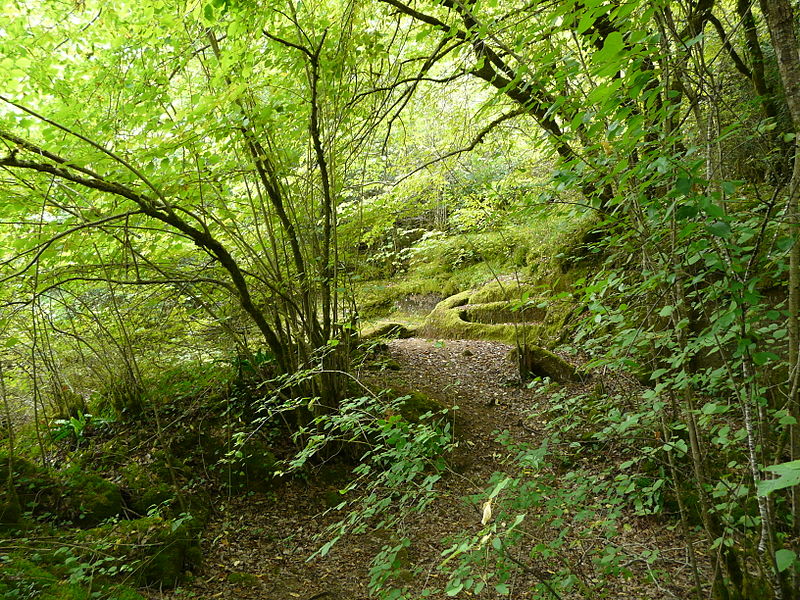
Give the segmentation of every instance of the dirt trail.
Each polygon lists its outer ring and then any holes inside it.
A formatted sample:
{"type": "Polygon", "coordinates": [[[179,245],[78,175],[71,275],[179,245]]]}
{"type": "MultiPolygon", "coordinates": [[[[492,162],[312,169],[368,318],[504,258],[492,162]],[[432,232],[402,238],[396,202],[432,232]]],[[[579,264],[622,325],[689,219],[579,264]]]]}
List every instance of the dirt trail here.
{"type": "MultiPolygon", "coordinates": [[[[403,523],[404,533],[414,540],[408,555],[409,565],[423,573],[409,583],[417,590],[440,581],[436,567],[446,546],[443,537],[463,531],[476,533],[481,529],[479,507],[463,499],[483,489],[491,473],[501,468],[506,455],[502,446],[495,441],[495,431],[509,430],[514,440],[536,442],[541,435],[536,426],[540,419],[528,417],[537,408],[535,392],[517,383],[515,370],[506,357],[511,347],[502,343],[464,340],[439,342],[414,338],[390,342],[388,351],[400,369],[365,375],[364,379],[372,389],[396,386],[423,392],[457,407],[456,433],[459,445],[451,462],[454,471],[440,482],[440,495],[427,511],[403,523]]],[[[293,481],[270,496],[235,497],[217,502],[217,515],[210,524],[204,540],[205,571],[180,590],[155,594],[153,598],[220,598],[236,600],[275,600],[325,598],[332,600],[360,600],[368,598],[369,560],[387,540],[387,534],[377,532],[341,541],[326,558],[306,563],[305,558],[317,548],[316,537],[336,516],[325,514],[326,498],[335,497],[337,485],[318,480],[305,482],[293,481]]],[[[636,543],[650,544],[664,532],[651,524],[639,524],[636,543]]],[[[524,598],[533,581],[522,573],[513,581],[512,598],[524,598]]],[[[632,596],[630,587],[618,598],[668,598],[676,596],[650,589],[632,596]]],[[[478,597],[494,598],[498,596],[489,589],[478,597]]]]}

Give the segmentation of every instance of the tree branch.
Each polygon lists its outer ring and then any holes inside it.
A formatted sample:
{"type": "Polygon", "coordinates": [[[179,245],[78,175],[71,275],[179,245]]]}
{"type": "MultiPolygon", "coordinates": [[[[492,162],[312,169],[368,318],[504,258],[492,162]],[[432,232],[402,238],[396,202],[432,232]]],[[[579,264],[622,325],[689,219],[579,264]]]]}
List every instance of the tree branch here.
{"type": "MultiPolygon", "coordinates": [[[[397,0],[379,0],[379,1],[397,8],[400,12],[417,20],[426,23],[446,32],[450,33],[452,28],[447,24],[434,17],[418,11],[397,0]]],[[[459,30],[454,30],[451,35],[459,39],[467,40],[468,36],[466,32],[459,30]]]]}
{"type": "Polygon", "coordinates": [[[752,81],[753,79],[753,73],[747,66],[736,51],[731,44],[728,36],[721,21],[709,11],[707,18],[710,23],[714,26],[722,42],[724,48],[728,53],[732,60],[737,70],[743,75],[752,81]]]}
{"type": "MultiPolygon", "coordinates": [[[[77,174],[66,168],[50,164],[17,159],[17,152],[13,152],[8,156],[0,160],[0,166],[32,170],[68,180],[88,188],[117,195],[131,200],[136,203],[144,214],[165,224],[185,234],[197,245],[211,254],[227,272],[235,288],[241,305],[258,327],[270,348],[275,354],[281,370],[288,370],[290,366],[286,359],[285,350],[277,335],[262,312],[254,304],[250,290],[243,273],[236,261],[225,246],[207,231],[201,231],[184,220],[168,207],[166,201],[163,208],[158,208],[150,197],[136,192],[121,184],[109,181],[95,174],[88,178],[77,174]]],[[[42,156],[47,156],[43,150],[30,142],[26,142],[26,149],[42,156]]],[[[62,164],[70,164],[62,159],[62,164]]]]}
{"type": "Polygon", "coordinates": [[[131,211],[124,213],[115,215],[73,227],[65,231],[58,233],[38,246],[39,248],[18,254],[10,259],[4,260],[0,265],[4,265],[9,263],[17,258],[20,258],[31,251],[35,252],[34,256],[25,266],[13,273],[5,277],[0,278],[0,283],[3,283],[23,274],[34,266],[44,252],[56,241],[83,229],[99,226],[118,219],[128,218],[129,216],[142,213],[142,211],[131,211]]]}
{"type": "MultiPolygon", "coordinates": [[[[1,100],[29,114],[34,117],[67,133],[85,142],[125,167],[135,175],[150,188],[163,203],[165,208],[169,209],[168,204],[162,194],[142,172],[120,156],[108,150],[96,142],[52,120],[47,118],[33,110],[6,98],[0,94],[0,100],[1,100]]],[[[96,176],[89,171],[74,165],[69,166],[92,176],[96,176]]],[[[39,149],[43,156],[51,157],[44,150],[39,149]]],[[[6,132],[2,132],[6,138],[6,132]]],[[[14,136],[17,140],[22,140],[14,136]]]]}

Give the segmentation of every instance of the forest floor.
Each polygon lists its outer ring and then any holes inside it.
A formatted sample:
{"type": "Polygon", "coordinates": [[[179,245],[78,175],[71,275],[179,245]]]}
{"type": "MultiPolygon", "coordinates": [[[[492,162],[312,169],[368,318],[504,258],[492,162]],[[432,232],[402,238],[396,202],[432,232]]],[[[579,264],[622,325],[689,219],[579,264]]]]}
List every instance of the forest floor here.
{"type": "MultiPolygon", "coordinates": [[[[438,497],[423,514],[416,514],[402,523],[402,534],[412,539],[404,585],[420,591],[427,587],[443,588],[445,577],[438,570],[448,535],[460,532],[478,533],[481,529],[481,506],[467,497],[483,491],[492,473],[503,469],[510,457],[507,449],[496,440],[497,432],[508,431],[513,440],[536,444],[542,436],[548,401],[547,395],[520,385],[513,365],[506,359],[510,346],[496,342],[455,340],[439,341],[415,338],[391,341],[387,350],[399,369],[365,374],[362,382],[374,389],[397,386],[422,392],[458,408],[454,427],[458,446],[449,460],[451,472],[438,483],[438,497]]],[[[214,516],[203,536],[204,568],[191,582],[175,590],[151,593],[152,599],[217,598],[236,600],[309,600],[323,597],[332,600],[362,600],[368,598],[369,561],[391,535],[380,531],[342,539],[327,556],[307,562],[307,558],[326,540],[318,536],[342,515],[327,510],[341,482],[326,483],[323,477],[306,481],[292,480],[269,494],[217,499],[214,516]]],[[[655,564],[633,558],[627,566],[634,576],[612,580],[597,597],[651,600],[689,597],[691,588],[686,546],[673,520],[663,518],[626,516],[617,541],[640,555],[642,550],[659,552],[655,564]]],[[[530,598],[529,590],[537,582],[533,570],[521,569],[509,582],[510,598],[530,598]]],[[[491,584],[476,598],[500,598],[491,584]]],[[[581,393],[589,384],[576,383],[566,388],[568,393],[581,393]]],[[[525,549],[520,549],[521,563],[525,560],[525,549]]],[[[431,598],[447,598],[444,593],[431,598]]]]}

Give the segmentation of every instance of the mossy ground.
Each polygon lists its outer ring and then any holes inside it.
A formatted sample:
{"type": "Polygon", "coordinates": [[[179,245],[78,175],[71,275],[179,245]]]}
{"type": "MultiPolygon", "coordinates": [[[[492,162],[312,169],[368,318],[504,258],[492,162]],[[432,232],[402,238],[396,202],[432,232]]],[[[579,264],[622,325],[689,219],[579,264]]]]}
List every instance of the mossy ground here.
{"type": "Polygon", "coordinates": [[[200,553],[198,537],[189,517],[184,521],[153,516],[132,520],[125,520],[110,524],[83,532],[77,539],[86,547],[102,548],[107,563],[126,571],[128,577],[139,586],[162,585],[170,588],[180,582],[187,572],[199,567],[202,561],[200,553]]]}
{"type": "Polygon", "coordinates": [[[38,454],[34,426],[18,431],[14,461],[0,451],[0,558],[5,564],[0,570],[0,598],[90,599],[118,598],[137,600],[142,597],[133,589],[118,587],[123,582],[136,586],[170,587],[183,580],[187,573],[201,564],[199,537],[211,513],[211,495],[217,490],[229,494],[269,489],[277,459],[263,436],[254,436],[242,444],[236,442],[228,422],[241,423],[237,418],[219,416],[242,410],[243,400],[221,394],[218,385],[213,391],[201,377],[202,388],[178,385],[171,375],[169,389],[177,395],[170,401],[163,398],[151,408],[159,412],[159,419],[132,418],[128,412],[108,421],[103,428],[85,428],[66,437],[49,436],[44,426],[45,461],[38,454]],[[22,537],[38,562],[26,562],[14,552],[22,537]],[[159,430],[155,422],[180,424],[159,430]]]}
{"type": "Polygon", "coordinates": [[[0,510],[2,514],[0,518],[0,523],[11,524],[16,523],[27,513],[37,515],[56,512],[61,497],[56,480],[51,472],[29,459],[15,455],[11,461],[7,452],[0,452],[0,510]]]}

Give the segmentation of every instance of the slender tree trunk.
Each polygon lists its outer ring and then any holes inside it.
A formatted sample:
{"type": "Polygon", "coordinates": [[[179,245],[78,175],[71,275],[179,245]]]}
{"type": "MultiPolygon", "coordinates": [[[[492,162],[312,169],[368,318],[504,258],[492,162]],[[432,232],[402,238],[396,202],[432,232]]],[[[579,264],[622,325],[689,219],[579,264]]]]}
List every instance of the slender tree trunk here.
{"type": "Polygon", "coordinates": [[[751,78],[754,89],[759,96],[759,101],[766,116],[773,118],[777,116],[777,110],[772,92],[767,83],[764,70],[764,57],[758,37],[756,23],[752,11],[752,2],[748,0],[737,0],[737,11],[741,19],[747,52],[750,60],[751,78]]]}
{"type": "MultiPolygon", "coordinates": [[[[787,103],[794,126],[795,137],[793,170],[789,188],[789,198],[787,204],[787,213],[791,233],[795,240],[790,255],[789,286],[789,316],[788,320],[789,342],[789,404],[792,415],[800,422],[800,321],[800,236],[800,140],[797,136],[800,132],[800,52],[795,28],[797,24],[791,3],[787,0],[761,0],[761,8],[766,18],[776,56],[787,103]]],[[[792,505],[794,535],[800,534],[800,490],[797,485],[792,492],[792,505]]],[[[791,426],[791,459],[800,459],[800,424],[796,423],[791,426]]],[[[795,591],[795,598],[800,597],[800,591],[795,591]]]]}
{"type": "MultiPolygon", "coordinates": [[[[795,240],[790,255],[789,284],[789,315],[788,320],[789,342],[789,375],[788,386],[790,411],[795,420],[790,431],[790,451],[792,460],[800,459],[800,230],[800,140],[797,136],[800,132],[800,50],[796,33],[797,25],[792,5],[789,0],[761,0],[760,4],[766,19],[776,56],[787,103],[793,122],[795,135],[794,144],[794,160],[786,211],[791,234],[795,240]]],[[[792,488],[792,524],[795,536],[800,535],[800,485],[792,488]]],[[[792,587],[794,600],[800,598],[800,581],[795,567],[792,587]]]]}

